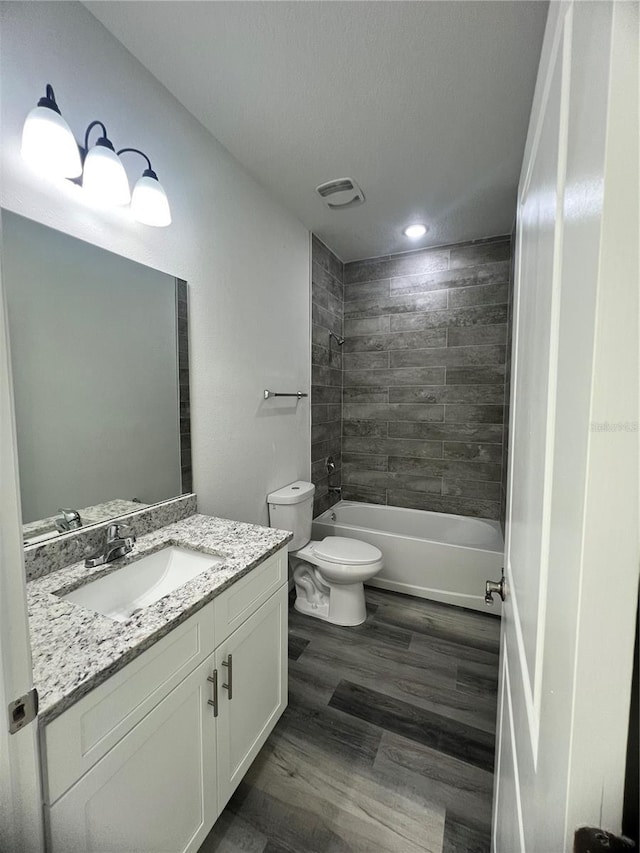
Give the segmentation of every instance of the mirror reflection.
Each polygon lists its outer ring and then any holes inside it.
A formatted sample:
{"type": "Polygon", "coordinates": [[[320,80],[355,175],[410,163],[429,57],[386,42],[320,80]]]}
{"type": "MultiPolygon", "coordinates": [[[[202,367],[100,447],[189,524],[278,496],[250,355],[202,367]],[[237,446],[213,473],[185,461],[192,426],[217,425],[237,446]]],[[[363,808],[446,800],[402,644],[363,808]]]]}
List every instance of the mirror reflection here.
{"type": "Polygon", "coordinates": [[[174,497],[190,489],[190,482],[183,484],[183,474],[190,475],[188,424],[188,356],[185,282],[14,214],[2,210],[3,247],[2,270],[7,296],[22,508],[25,542],[33,542],[174,497]]]}

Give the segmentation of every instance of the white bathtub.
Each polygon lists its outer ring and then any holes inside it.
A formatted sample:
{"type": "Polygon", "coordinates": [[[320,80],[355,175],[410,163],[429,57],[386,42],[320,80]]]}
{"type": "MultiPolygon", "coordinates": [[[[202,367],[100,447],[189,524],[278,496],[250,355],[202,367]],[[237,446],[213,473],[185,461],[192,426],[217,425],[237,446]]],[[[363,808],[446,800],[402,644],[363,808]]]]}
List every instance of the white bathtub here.
{"type": "MultiPolygon", "coordinates": [[[[313,520],[312,536],[314,540],[333,535],[356,538],[376,546],[383,552],[384,569],[370,581],[370,585],[446,603],[485,611],[484,594],[486,579],[499,581],[503,564],[503,541],[499,522],[440,513],[346,501],[341,501],[313,520]]],[[[500,613],[500,608],[497,600],[491,612],[500,613]]]]}

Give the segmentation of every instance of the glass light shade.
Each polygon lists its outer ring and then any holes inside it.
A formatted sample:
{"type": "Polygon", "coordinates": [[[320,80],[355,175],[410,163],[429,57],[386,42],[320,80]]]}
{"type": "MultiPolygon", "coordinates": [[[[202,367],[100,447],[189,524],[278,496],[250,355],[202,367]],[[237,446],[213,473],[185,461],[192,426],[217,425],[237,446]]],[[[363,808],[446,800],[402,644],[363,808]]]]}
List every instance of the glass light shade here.
{"type": "Polygon", "coordinates": [[[68,125],[61,115],[48,107],[38,106],[31,110],[26,119],[23,130],[21,152],[24,159],[40,171],[53,177],[75,178],[83,172],[78,146],[68,125]]]}
{"type": "Polygon", "coordinates": [[[168,200],[165,192],[158,180],[147,175],[143,175],[137,182],[134,187],[131,203],[131,207],[134,218],[143,224],[160,227],[168,226],[172,220],[168,200]]]}
{"type": "Polygon", "coordinates": [[[114,151],[105,145],[98,144],[91,148],[85,157],[82,184],[83,188],[98,200],[106,204],[117,205],[125,205],[130,201],[131,197],[126,171],[120,159],[114,151]]]}

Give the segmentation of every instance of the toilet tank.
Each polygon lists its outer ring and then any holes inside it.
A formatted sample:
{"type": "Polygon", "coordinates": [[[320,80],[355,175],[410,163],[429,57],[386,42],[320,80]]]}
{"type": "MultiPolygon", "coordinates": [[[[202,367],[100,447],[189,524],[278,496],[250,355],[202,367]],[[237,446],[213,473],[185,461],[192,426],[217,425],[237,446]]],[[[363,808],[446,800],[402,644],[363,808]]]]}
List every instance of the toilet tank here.
{"type": "Polygon", "coordinates": [[[313,512],[313,498],[316,487],[311,483],[303,481],[296,481],[271,493],[267,497],[269,512],[269,523],[271,527],[290,531],[294,534],[294,538],[288,545],[288,551],[294,551],[300,549],[310,541],[313,512]]]}

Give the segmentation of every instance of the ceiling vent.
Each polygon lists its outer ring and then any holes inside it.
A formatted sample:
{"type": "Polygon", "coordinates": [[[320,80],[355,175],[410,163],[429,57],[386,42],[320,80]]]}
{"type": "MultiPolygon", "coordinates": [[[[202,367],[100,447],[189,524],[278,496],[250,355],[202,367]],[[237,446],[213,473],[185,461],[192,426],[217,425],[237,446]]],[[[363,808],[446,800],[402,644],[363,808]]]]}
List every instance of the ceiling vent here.
{"type": "Polygon", "coordinates": [[[364,193],[355,180],[348,178],[342,178],[326,182],[316,187],[316,191],[323,200],[329,209],[334,210],[346,209],[360,205],[364,203],[365,199],[364,193]]]}

